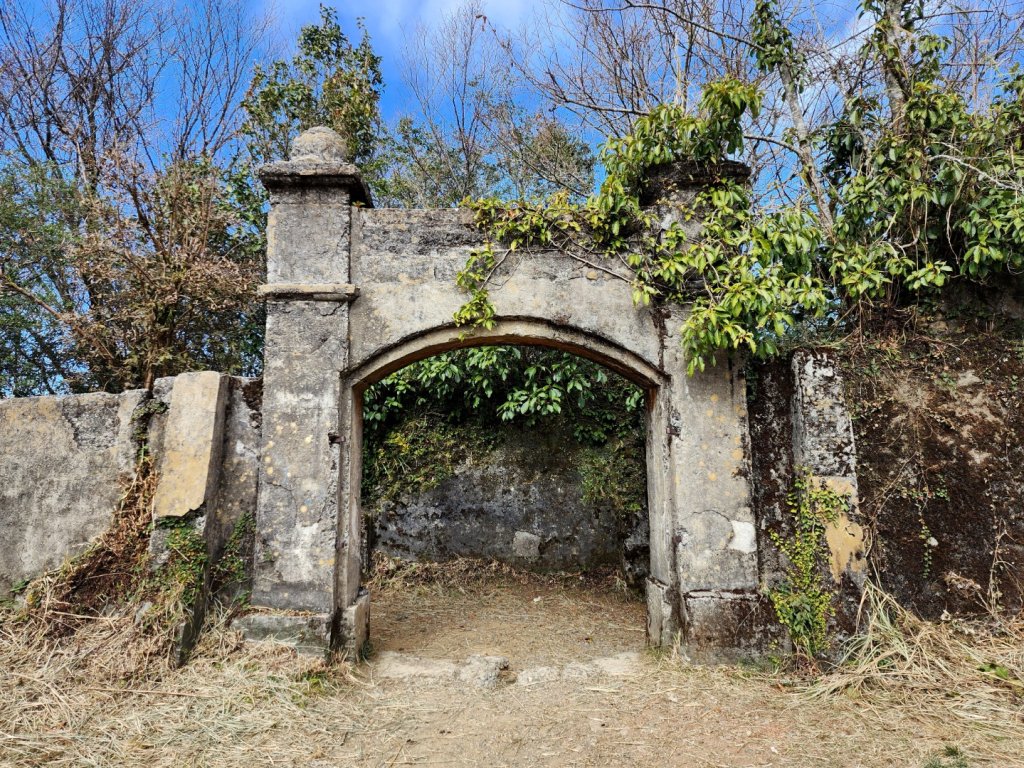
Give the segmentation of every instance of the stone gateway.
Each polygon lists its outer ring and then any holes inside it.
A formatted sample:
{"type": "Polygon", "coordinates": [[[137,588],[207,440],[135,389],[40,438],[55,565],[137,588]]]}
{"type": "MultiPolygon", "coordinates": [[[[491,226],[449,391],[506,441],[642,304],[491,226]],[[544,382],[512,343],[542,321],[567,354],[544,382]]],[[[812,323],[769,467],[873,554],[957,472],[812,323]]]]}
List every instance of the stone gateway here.
{"type": "MultiPolygon", "coordinates": [[[[646,570],[647,636],[653,645],[678,645],[692,661],[729,661],[759,654],[772,639],[783,639],[763,589],[776,583],[786,567],[771,539],[786,519],[786,498],[796,468],[848,497],[852,506],[825,534],[832,558],[827,571],[854,610],[864,575],[865,532],[857,522],[856,454],[838,368],[825,352],[801,352],[757,372],[748,390],[745,362],[725,358],[690,377],[678,337],[687,307],[634,307],[628,273],[614,261],[586,263],[556,251],[499,253],[490,291],[496,314],[492,329],[456,327],[452,318],[467,298],[456,286],[456,275],[483,239],[465,210],[377,210],[357,168],[347,161],[343,140],[327,128],[314,128],[296,139],[290,159],[261,170],[271,201],[268,232],[265,367],[261,383],[199,371],[157,381],[152,391],[0,400],[0,589],[12,589],[78,553],[110,525],[120,489],[132,482],[134,456],[152,455],[157,482],[150,552],[159,563],[171,524],[188,526],[206,542],[203,589],[191,615],[189,643],[201,625],[218,559],[228,556],[252,566],[239,588],[251,587],[252,612],[236,621],[249,637],[281,639],[311,651],[361,651],[371,627],[370,595],[366,591],[361,499],[363,394],[368,386],[404,366],[447,350],[476,345],[538,345],[570,352],[611,368],[641,388],[646,396],[646,461],[649,563],[646,570]]],[[[659,221],[670,222],[702,186],[699,174],[688,173],[670,194],[650,201],[659,221]]],[[[536,557],[541,543],[526,530],[508,544],[524,561],[536,557]]]]}
{"type": "MultiPolygon", "coordinates": [[[[357,652],[368,637],[371,599],[363,585],[360,496],[362,394],[367,386],[408,364],[449,349],[484,344],[540,345],[565,350],[610,367],[647,392],[646,450],[651,561],[647,583],[648,639],[654,646],[680,642],[693,660],[726,660],[757,653],[765,641],[768,613],[760,592],[759,539],[752,503],[746,388],[742,367],[728,360],[688,377],[678,334],[686,308],[634,307],[627,275],[608,265],[585,265],[558,252],[505,254],[490,295],[497,312],[493,329],[456,328],[452,316],[466,300],[454,278],[482,237],[461,210],[376,210],[357,168],[346,161],[343,140],[328,129],[314,128],[296,139],[290,159],[263,167],[261,177],[271,196],[266,283],[260,290],[267,303],[267,314],[261,455],[252,601],[259,611],[241,621],[250,635],[357,652]]],[[[834,423],[803,418],[799,436],[814,445],[828,443],[834,423]]]]}

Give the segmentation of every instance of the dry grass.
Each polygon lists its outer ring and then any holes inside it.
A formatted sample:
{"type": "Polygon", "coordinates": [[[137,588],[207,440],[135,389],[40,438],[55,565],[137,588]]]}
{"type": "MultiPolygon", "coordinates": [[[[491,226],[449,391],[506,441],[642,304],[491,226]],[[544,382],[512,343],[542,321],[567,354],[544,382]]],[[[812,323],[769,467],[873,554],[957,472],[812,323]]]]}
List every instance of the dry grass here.
{"type": "Polygon", "coordinates": [[[412,652],[423,657],[461,659],[473,654],[506,656],[515,663],[562,664],[618,653],[627,648],[642,650],[645,646],[646,603],[625,588],[615,572],[533,574],[498,563],[460,559],[442,563],[405,563],[377,555],[375,559],[370,593],[377,597],[372,608],[372,641],[376,651],[412,652]]]}
{"type": "MultiPolygon", "coordinates": [[[[845,768],[923,767],[950,744],[963,752],[970,768],[1022,766],[1024,737],[1020,692],[1021,635],[1019,625],[1007,624],[1001,633],[917,622],[875,596],[888,613],[877,612],[865,638],[844,670],[809,683],[788,684],[779,676],[749,669],[684,667],[669,654],[645,652],[637,674],[489,690],[374,680],[374,665],[326,664],[271,644],[246,645],[222,622],[212,621],[189,665],[176,670],[161,658],[130,653],[138,631],[132,615],[83,618],[74,634],[55,637],[36,630],[9,611],[0,618],[0,764],[7,766],[287,766],[394,765],[639,766],[690,765],[708,768],[841,766],[845,768]]],[[[515,668],[643,648],[642,607],[623,598],[612,582],[574,583],[570,577],[531,577],[492,567],[482,573],[464,562],[441,569],[390,569],[378,574],[373,608],[375,643],[400,643],[411,653],[447,652],[456,660],[480,646],[510,657],[515,668]]]]}
{"type": "Polygon", "coordinates": [[[21,766],[146,765],[245,765],[244,761],[217,761],[223,744],[272,732],[283,719],[300,717],[311,695],[335,690],[351,669],[345,663],[327,667],[322,660],[298,656],[290,649],[265,643],[244,647],[239,636],[218,623],[209,627],[192,663],[182,668],[173,668],[164,656],[130,651],[139,634],[131,617],[93,618],[71,637],[52,638],[25,632],[25,623],[8,611],[0,628],[0,759],[0,764],[21,766]]]}
{"type": "Polygon", "coordinates": [[[110,527],[81,554],[67,561],[59,568],[45,574],[31,583],[26,595],[28,610],[24,617],[33,625],[33,629],[53,636],[71,633],[114,603],[120,602],[139,580],[147,557],[152,521],[152,503],[158,479],[150,459],[142,458],[123,492],[110,527]]]}
{"type": "Polygon", "coordinates": [[[902,608],[892,597],[868,583],[864,598],[867,622],[864,632],[853,639],[838,669],[807,686],[808,694],[826,700],[841,694],[861,700],[881,714],[888,709],[901,708],[920,712],[923,717],[970,731],[974,750],[999,759],[1009,747],[1018,758],[1024,757],[1024,615],[1007,618],[992,616],[976,621],[954,620],[940,623],[924,621],[902,608]]]}

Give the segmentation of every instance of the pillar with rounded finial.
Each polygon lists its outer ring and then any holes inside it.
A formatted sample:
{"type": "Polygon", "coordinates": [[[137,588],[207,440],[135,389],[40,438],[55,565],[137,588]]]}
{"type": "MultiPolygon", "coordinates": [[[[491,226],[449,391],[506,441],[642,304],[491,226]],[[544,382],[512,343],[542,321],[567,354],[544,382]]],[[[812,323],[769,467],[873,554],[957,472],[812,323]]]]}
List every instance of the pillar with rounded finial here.
{"type": "Polygon", "coordinates": [[[276,637],[310,650],[323,650],[352,640],[341,637],[335,589],[336,551],[346,545],[337,528],[339,463],[349,453],[338,450],[340,371],[347,367],[349,305],[359,292],[351,282],[351,233],[354,206],[372,206],[370,193],[350,158],[344,138],[328,127],[314,127],[302,133],[292,142],[290,158],[263,166],[258,175],[271,196],[267,233],[267,282],[258,292],[266,301],[266,322],[261,471],[256,517],[257,529],[252,606],[263,609],[240,622],[249,637],[276,637]]]}

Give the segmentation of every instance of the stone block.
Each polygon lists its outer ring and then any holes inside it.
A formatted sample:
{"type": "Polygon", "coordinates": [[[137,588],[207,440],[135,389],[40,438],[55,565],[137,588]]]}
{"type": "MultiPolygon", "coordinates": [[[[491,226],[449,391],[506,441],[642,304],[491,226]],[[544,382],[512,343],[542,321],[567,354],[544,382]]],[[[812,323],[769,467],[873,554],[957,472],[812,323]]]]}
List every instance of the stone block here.
{"type": "Polygon", "coordinates": [[[512,547],[513,553],[516,557],[529,561],[539,560],[541,539],[535,534],[523,531],[518,531],[514,534],[512,547]]]}
{"type": "Polygon", "coordinates": [[[707,511],[701,514],[687,516],[676,537],[676,560],[680,589],[683,593],[712,589],[743,591],[756,589],[758,582],[756,551],[753,526],[748,520],[733,520],[725,514],[714,511],[707,511]]]}
{"type": "Polygon", "coordinates": [[[691,662],[707,664],[730,663],[758,658],[766,652],[773,637],[772,631],[775,626],[771,606],[765,597],[756,593],[739,593],[720,591],[703,591],[686,594],[683,601],[685,614],[684,651],[691,662]]]}
{"type": "Polygon", "coordinates": [[[346,608],[343,615],[344,649],[352,660],[359,658],[363,655],[369,636],[369,627],[371,602],[369,593],[365,592],[356,599],[355,603],[346,608]]]}
{"type": "Polygon", "coordinates": [[[293,615],[280,613],[254,613],[236,619],[232,625],[241,631],[246,640],[255,641],[272,641],[293,646],[301,653],[316,654],[326,654],[330,647],[330,616],[322,614],[293,615]]]}
{"type": "Polygon", "coordinates": [[[647,633],[648,643],[652,646],[670,646],[679,640],[678,634],[680,629],[678,618],[679,614],[678,593],[670,587],[655,580],[649,578],[646,583],[647,617],[647,633]]]}
{"type": "Polygon", "coordinates": [[[216,492],[223,445],[223,428],[228,388],[226,376],[213,372],[183,374],[175,378],[160,457],[158,486],[154,499],[154,518],[181,518],[200,509],[216,492]]]}

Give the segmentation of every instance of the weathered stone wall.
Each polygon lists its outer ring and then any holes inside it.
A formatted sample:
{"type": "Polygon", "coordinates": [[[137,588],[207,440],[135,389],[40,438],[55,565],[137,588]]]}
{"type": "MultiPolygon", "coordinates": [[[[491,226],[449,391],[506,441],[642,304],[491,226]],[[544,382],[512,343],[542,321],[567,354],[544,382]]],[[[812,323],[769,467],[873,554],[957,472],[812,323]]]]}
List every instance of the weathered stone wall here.
{"type": "Polygon", "coordinates": [[[65,557],[81,551],[92,539],[107,529],[123,488],[134,472],[137,442],[133,432],[132,415],[143,399],[143,391],[132,391],[117,395],[101,393],[60,397],[40,397],[0,400],[0,598],[13,587],[59,565],[65,557]]]}
{"type": "MultiPolygon", "coordinates": [[[[194,519],[215,558],[241,515],[256,509],[260,423],[258,382],[206,373],[158,380],[150,397],[141,389],[117,395],[103,393],[0,400],[0,597],[6,596],[11,588],[39,575],[87,549],[89,543],[108,528],[123,491],[135,475],[139,453],[144,448],[154,460],[159,479],[154,513],[194,519]]],[[[157,541],[153,554],[160,555],[157,541]]]]}
{"type": "Polygon", "coordinates": [[[858,493],[856,444],[843,388],[843,380],[833,352],[801,350],[782,360],[753,365],[750,388],[751,446],[754,498],[757,526],[760,577],[763,587],[772,588],[782,580],[788,564],[771,539],[773,535],[786,537],[792,534],[793,522],[788,500],[799,472],[809,483],[827,486],[850,503],[828,527],[826,535],[828,567],[822,578],[831,578],[839,598],[839,610],[832,620],[833,630],[840,638],[854,629],[866,567],[867,534],[861,524],[858,493]]]}
{"type": "MultiPolygon", "coordinates": [[[[865,527],[871,531],[870,561],[873,575],[900,603],[932,620],[951,614],[1003,609],[1012,612],[1024,608],[1024,363],[1020,322],[1012,321],[1000,328],[997,308],[978,314],[959,306],[959,314],[920,327],[912,337],[851,352],[842,358],[858,451],[858,484],[865,527]]],[[[993,304],[1010,300],[993,290],[988,297],[993,304]]]]}
{"type": "MultiPolygon", "coordinates": [[[[451,475],[427,490],[413,489],[393,500],[377,500],[366,509],[371,544],[384,553],[406,559],[445,560],[461,556],[488,558],[539,571],[592,569],[602,566],[620,567],[637,586],[642,586],[647,575],[649,558],[646,500],[640,488],[637,512],[617,509],[607,501],[587,499],[583,478],[590,448],[577,443],[566,426],[548,425],[544,428],[496,427],[498,444],[457,465],[451,475]]],[[[643,463],[643,455],[624,459],[643,463]]]]}

